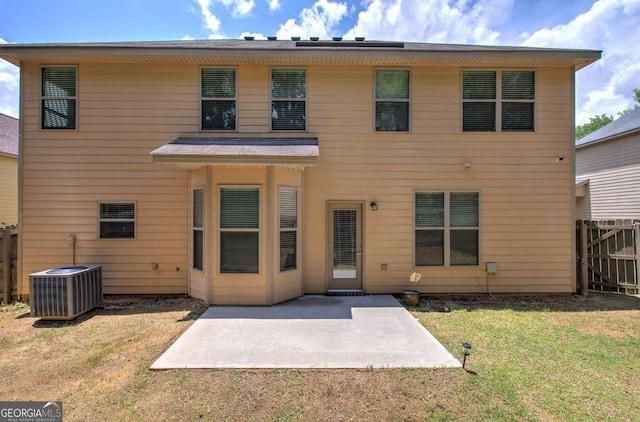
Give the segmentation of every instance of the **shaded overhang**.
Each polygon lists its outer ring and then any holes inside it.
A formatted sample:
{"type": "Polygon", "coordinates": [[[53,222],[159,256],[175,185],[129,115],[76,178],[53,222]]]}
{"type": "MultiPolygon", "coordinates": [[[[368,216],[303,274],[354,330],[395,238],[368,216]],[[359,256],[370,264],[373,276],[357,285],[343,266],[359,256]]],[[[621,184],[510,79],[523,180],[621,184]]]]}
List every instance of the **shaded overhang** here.
{"type": "Polygon", "coordinates": [[[162,146],[151,152],[154,163],[169,164],[188,170],[193,170],[207,166],[247,167],[252,166],[272,166],[298,170],[303,170],[307,166],[315,166],[319,155],[318,138],[253,138],[183,137],[179,137],[170,143],[162,146]]]}

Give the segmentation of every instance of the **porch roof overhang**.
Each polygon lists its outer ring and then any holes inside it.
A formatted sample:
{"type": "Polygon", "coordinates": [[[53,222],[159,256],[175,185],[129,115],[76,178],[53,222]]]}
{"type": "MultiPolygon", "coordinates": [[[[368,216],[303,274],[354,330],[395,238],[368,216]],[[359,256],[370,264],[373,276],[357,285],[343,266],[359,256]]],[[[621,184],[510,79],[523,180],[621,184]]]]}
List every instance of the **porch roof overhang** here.
{"type": "Polygon", "coordinates": [[[187,170],[193,170],[207,166],[242,166],[271,166],[302,170],[307,166],[315,166],[319,155],[318,138],[271,138],[249,137],[238,138],[216,137],[179,137],[170,143],[162,146],[151,152],[154,163],[171,164],[187,170]]]}

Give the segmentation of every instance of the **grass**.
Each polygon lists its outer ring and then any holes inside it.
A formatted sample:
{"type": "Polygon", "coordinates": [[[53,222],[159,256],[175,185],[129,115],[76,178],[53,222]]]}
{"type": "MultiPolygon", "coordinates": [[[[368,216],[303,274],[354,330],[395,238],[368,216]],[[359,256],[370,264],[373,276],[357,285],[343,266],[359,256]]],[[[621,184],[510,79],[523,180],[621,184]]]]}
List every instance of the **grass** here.
{"type": "Polygon", "coordinates": [[[261,421],[358,420],[564,421],[614,421],[637,420],[640,404],[637,393],[640,388],[640,297],[595,293],[588,298],[556,297],[515,298],[425,298],[410,312],[456,356],[461,359],[461,342],[468,341],[474,346],[467,362],[468,373],[460,369],[376,369],[372,367],[349,370],[183,370],[149,371],[148,366],[206,309],[197,301],[183,297],[109,297],[107,306],[74,323],[45,323],[29,317],[27,305],[15,304],[0,309],[0,397],[4,400],[62,400],[66,421],[139,420],[257,420],[261,421]]]}

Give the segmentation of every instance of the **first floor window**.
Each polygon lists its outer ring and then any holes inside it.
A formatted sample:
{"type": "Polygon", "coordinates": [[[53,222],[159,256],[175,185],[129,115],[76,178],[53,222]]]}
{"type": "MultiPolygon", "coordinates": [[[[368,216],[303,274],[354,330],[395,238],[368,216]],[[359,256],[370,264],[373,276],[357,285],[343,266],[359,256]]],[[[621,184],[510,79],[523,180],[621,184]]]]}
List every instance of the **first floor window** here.
{"type": "Polygon", "coordinates": [[[415,266],[475,266],[479,264],[479,192],[431,191],[420,191],[415,193],[415,266]]]}
{"type": "Polygon", "coordinates": [[[297,268],[297,188],[281,187],[279,191],[279,240],[280,258],[279,271],[293,270],[297,268]]]}
{"type": "Polygon", "coordinates": [[[193,269],[203,271],[204,265],[204,189],[198,188],[193,190],[193,194],[192,205],[193,209],[192,224],[193,248],[192,265],[193,269]]]}
{"type": "Polygon", "coordinates": [[[76,129],[76,123],[77,76],[76,67],[71,66],[57,67],[43,67],[41,70],[41,129],[76,129]]]}
{"type": "Polygon", "coordinates": [[[259,187],[220,187],[220,273],[259,273],[259,265],[260,193],[259,187]]]}
{"type": "Polygon", "coordinates": [[[99,205],[99,235],[100,239],[131,239],[135,238],[135,203],[131,202],[101,202],[99,205]]]}

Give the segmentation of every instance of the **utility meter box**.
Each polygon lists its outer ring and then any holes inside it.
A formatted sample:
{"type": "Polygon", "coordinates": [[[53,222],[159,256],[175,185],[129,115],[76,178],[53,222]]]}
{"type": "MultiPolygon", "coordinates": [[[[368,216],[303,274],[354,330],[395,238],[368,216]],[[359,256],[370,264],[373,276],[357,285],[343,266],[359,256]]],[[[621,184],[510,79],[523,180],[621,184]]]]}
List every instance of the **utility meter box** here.
{"type": "Polygon", "coordinates": [[[496,274],[498,271],[498,264],[495,262],[486,262],[486,272],[490,274],[496,274]]]}

